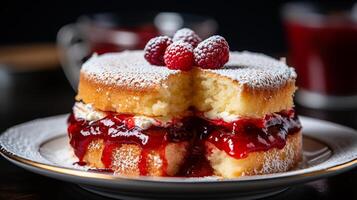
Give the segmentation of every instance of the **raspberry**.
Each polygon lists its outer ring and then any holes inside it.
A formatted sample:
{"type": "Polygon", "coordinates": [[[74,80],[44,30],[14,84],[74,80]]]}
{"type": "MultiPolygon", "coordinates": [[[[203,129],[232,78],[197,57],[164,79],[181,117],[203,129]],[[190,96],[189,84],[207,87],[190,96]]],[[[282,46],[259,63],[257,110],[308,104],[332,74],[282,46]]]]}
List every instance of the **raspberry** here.
{"type": "Polygon", "coordinates": [[[184,28],[179,30],[174,34],[173,39],[173,41],[183,41],[189,43],[194,47],[196,47],[202,40],[193,30],[186,28],[184,28]]]}
{"type": "Polygon", "coordinates": [[[151,64],[156,65],[165,65],[164,60],[164,54],[166,49],[172,42],[171,38],[170,38],[167,36],[159,36],[149,40],[144,49],[144,56],[147,61],[151,64]]]}
{"type": "Polygon", "coordinates": [[[206,69],[215,69],[223,67],[225,63],[227,63],[229,59],[229,46],[226,40],[221,36],[215,35],[217,36],[212,36],[209,38],[201,42],[194,50],[195,64],[200,67],[206,69]]]}
{"type": "Polygon", "coordinates": [[[191,44],[180,41],[175,41],[177,42],[174,42],[170,45],[167,48],[164,55],[164,61],[168,68],[171,69],[176,69],[186,71],[190,70],[192,68],[194,61],[193,48],[191,44]]]}

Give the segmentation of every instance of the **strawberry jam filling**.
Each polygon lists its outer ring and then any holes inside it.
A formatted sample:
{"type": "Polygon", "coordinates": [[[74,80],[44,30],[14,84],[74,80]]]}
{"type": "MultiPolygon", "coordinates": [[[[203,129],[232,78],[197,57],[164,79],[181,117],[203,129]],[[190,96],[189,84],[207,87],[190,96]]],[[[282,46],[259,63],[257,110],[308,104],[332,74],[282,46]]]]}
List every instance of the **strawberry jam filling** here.
{"type": "Polygon", "coordinates": [[[232,122],[226,122],[220,119],[216,120],[217,119],[212,120],[208,119],[201,120],[199,130],[200,139],[204,142],[208,142],[212,144],[220,150],[224,151],[229,155],[237,159],[246,158],[250,152],[263,151],[267,151],[273,148],[281,149],[285,146],[288,135],[296,133],[301,129],[301,125],[294,111],[295,110],[289,110],[264,116],[263,118],[240,118],[232,122]]]}
{"type": "Polygon", "coordinates": [[[293,109],[267,115],[262,118],[239,118],[232,122],[228,122],[218,119],[207,119],[200,115],[202,117],[187,117],[181,120],[180,123],[174,123],[168,127],[164,127],[152,126],[144,130],[136,126],[132,115],[127,115],[112,113],[109,112],[106,117],[99,120],[89,121],[83,119],[77,118],[72,114],[68,120],[68,132],[71,146],[73,147],[75,155],[79,158],[79,164],[84,165],[83,158],[91,142],[100,139],[104,140],[104,150],[101,158],[104,165],[107,169],[111,169],[113,151],[124,144],[135,144],[141,146],[142,148],[139,164],[140,175],[147,175],[147,158],[150,151],[154,150],[160,152],[160,156],[163,161],[162,174],[166,174],[167,161],[165,155],[165,149],[168,143],[186,141],[192,144],[189,155],[186,158],[185,162],[177,176],[192,177],[212,176],[213,171],[206,157],[211,151],[206,144],[212,144],[217,148],[225,152],[234,158],[239,159],[247,157],[250,152],[265,151],[275,148],[281,149],[285,146],[288,135],[296,133],[301,129],[300,123],[293,109]]]}
{"type": "MultiPolygon", "coordinates": [[[[88,148],[92,141],[100,139],[104,140],[104,148],[102,156],[102,162],[106,168],[111,168],[113,151],[124,144],[135,144],[141,146],[142,148],[139,164],[140,175],[147,175],[146,167],[148,154],[152,150],[162,152],[160,156],[163,161],[163,172],[165,175],[166,161],[164,151],[168,143],[176,142],[189,141],[193,136],[188,134],[193,131],[188,131],[189,126],[179,126],[173,125],[169,127],[163,127],[151,126],[150,128],[143,130],[135,125],[132,115],[121,115],[110,113],[107,116],[99,120],[93,121],[87,121],[83,119],[79,119],[75,118],[74,114],[71,114],[68,120],[68,134],[70,139],[70,143],[74,150],[75,155],[79,158],[79,164],[84,165],[83,158],[88,148]]],[[[189,125],[189,123],[182,123],[184,124],[189,125]]]]}

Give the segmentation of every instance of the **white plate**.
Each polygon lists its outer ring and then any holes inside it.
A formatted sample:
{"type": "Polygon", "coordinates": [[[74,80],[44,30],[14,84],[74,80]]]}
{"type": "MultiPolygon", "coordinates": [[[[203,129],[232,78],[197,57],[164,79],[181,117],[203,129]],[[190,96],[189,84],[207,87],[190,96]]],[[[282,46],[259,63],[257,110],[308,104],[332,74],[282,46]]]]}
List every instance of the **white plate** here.
{"type": "Polygon", "coordinates": [[[0,152],[6,159],[19,166],[36,173],[58,179],[79,184],[84,188],[95,193],[117,198],[136,199],[151,198],[160,199],[187,198],[203,198],[207,199],[226,198],[257,198],[275,194],[292,185],[334,175],[357,166],[357,132],[353,130],[333,123],[305,117],[300,118],[303,125],[303,143],[305,162],[300,168],[284,173],[256,176],[250,176],[226,180],[219,180],[215,177],[197,178],[161,178],[145,177],[131,178],[90,171],[83,167],[77,167],[73,165],[76,160],[70,150],[66,133],[66,120],[69,115],[61,115],[27,122],[9,129],[0,136],[0,152]]]}

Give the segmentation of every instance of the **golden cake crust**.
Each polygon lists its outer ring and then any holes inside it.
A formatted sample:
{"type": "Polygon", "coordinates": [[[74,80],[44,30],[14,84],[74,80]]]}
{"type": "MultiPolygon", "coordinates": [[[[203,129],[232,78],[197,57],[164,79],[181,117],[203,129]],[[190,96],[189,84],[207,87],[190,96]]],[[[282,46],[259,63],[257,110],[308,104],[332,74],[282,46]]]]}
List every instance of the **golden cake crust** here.
{"type": "MultiPolygon", "coordinates": [[[[161,150],[150,150],[148,153],[147,160],[146,164],[147,176],[174,176],[178,171],[185,160],[187,155],[189,146],[190,146],[189,142],[180,142],[176,143],[171,143],[167,144],[162,154],[161,150]]],[[[128,176],[137,176],[141,175],[140,173],[139,164],[141,157],[143,149],[140,145],[132,144],[124,144],[112,151],[112,162],[110,168],[117,174],[128,176]]],[[[83,162],[84,162],[90,167],[101,169],[105,168],[102,161],[102,157],[104,146],[104,142],[102,139],[98,139],[91,142],[83,158],[83,162]]]]}
{"type": "Polygon", "coordinates": [[[171,116],[184,115],[191,105],[202,112],[210,112],[216,115],[223,112],[232,115],[252,117],[259,117],[293,107],[293,94],[295,90],[295,72],[284,63],[264,55],[247,52],[231,52],[230,60],[223,69],[213,70],[206,70],[198,68],[189,72],[184,72],[168,69],[164,67],[151,65],[144,60],[142,51],[131,51],[122,53],[115,53],[94,57],[85,63],[81,71],[78,93],[76,99],[92,105],[99,110],[150,116],[171,116]]]}
{"type": "Polygon", "coordinates": [[[189,74],[183,73],[172,75],[157,85],[144,88],[139,88],[131,87],[128,85],[120,85],[104,83],[88,77],[85,73],[81,73],[77,96],[75,98],[88,104],[92,104],[94,108],[103,111],[111,111],[119,113],[124,113],[157,117],[158,116],[178,116],[185,115],[190,104],[190,90],[188,90],[191,78],[189,74]]]}
{"type": "Polygon", "coordinates": [[[242,159],[236,159],[226,154],[225,152],[218,149],[212,144],[206,141],[206,147],[210,153],[207,154],[207,158],[210,162],[215,174],[224,178],[234,178],[242,176],[267,174],[274,173],[285,172],[297,166],[302,160],[302,134],[300,130],[299,132],[289,135],[288,136],[285,146],[281,149],[274,148],[267,151],[250,152],[247,157],[242,159]]]}

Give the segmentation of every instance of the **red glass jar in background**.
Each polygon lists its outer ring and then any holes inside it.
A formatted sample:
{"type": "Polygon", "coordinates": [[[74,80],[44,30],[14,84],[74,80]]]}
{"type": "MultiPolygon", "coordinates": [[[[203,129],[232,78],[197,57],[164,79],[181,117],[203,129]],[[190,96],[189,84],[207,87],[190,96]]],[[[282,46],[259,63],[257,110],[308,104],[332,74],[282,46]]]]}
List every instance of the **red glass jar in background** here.
{"type": "Polygon", "coordinates": [[[332,109],[348,109],[357,107],[357,24],[356,9],[339,9],[339,7],[333,6],[329,8],[316,5],[300,3],[292,3],[286,5],[283,10],[284,18],[284,22],[288,38],[289,46],[289,59],[291,65],[295,67],[298,74],[298,82],[299,90],[296,97],[297,102],[304,106],[315,108],[332,109]]]}

